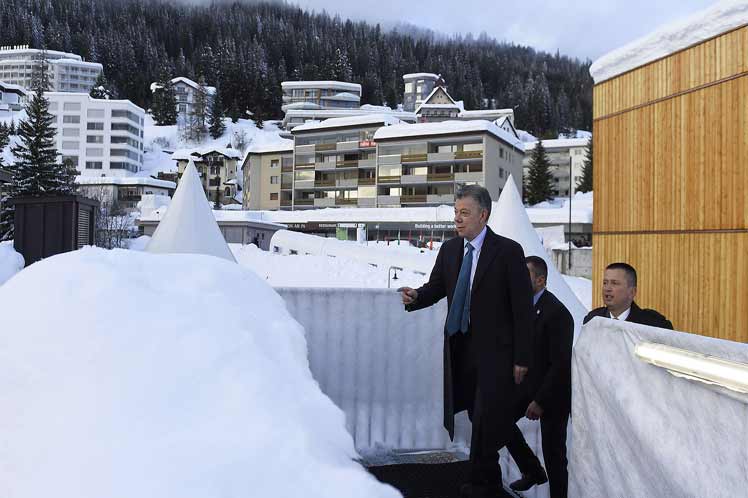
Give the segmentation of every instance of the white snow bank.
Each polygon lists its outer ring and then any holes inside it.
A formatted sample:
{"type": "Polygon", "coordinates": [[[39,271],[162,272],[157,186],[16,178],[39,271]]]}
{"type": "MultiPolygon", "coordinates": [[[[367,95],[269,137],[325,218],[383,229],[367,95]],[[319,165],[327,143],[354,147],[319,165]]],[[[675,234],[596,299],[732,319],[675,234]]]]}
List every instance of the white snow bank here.
{"type": "Polygon", "coordinates": [[[748,3],[744,0],[724,0],[704,10],[666,25],[655,31],[607,54],[595,61],[590,68],[590,73],[596,84],[615,77],[625,72],[643,65],[738,27],[748,24],[748,3]]]}
{"type": "Polygon", "coordinates": [[[23,256],[14,250],[13,241],[6,241],[4,242],[0,242],[0,285],[4,284],[9,279],[18,272],[24,268],[25,262],[23,256]]]}
{"type": "Polygon", "coordinates": [[[252,273],[218,258],[199,255],[156,255],[134,251],[87,248],[38,261],[0,288],[0,433],[0,496],[18,498],[52,496],[59,498],[145,498],[266,497],[349,498],[354,489],[356,497],[400,497],[393,489],[378,483],[357,464],[351,436],[345,431],[343,414],[321,391],[310,373],[303,328],[289,316],[282,298],[252,273]]]}

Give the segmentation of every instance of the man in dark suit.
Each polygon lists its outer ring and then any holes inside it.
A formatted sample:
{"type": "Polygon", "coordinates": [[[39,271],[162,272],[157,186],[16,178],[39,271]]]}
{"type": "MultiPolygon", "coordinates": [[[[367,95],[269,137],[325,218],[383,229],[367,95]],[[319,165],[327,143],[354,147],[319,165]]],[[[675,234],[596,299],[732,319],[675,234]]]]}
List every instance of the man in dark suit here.
{"type": "Polygon", "coordinates": [[[519,428],[514,424],[507,448],[522,473],[522,478],[510,484],[511,488],[517,491],[524,491],[535,485],[550,481],[550,497],[555,498],[566,498],[568,482],[566,447],[567,426],[571,407],[571,364],[574,322],[569,310],[546,287],[548,270],[546,262],[538,256],[528,256],[526,260],[532,286],[535,313],[534,334],[534,356],[533,367],[521,386],[515,421],[524,416],[532,420],[540,419],[543,454],[548,476],[537,457],[527,444],[519,428]]]}
{"type": "Polygon", "coordinates": [[[607,265],[604,275],[602,290],[602,295],[605,306],[597,308],[588,313],[584,320],[585,324],[594,317],[598,316],[656,327],[668,329],[673,329],[672,323],[661,314],[653,309],[641,309],[634,301],[637,289],[637,276],[636,271],[630,264],[618,262],[607,265]]]}
{"type": "Polygon", "coordinates": [[[521,246],[512,240],[497,235],[486,226],[491,210],[491,200],[487,189],[471,184],[456,193],[455,222],[458,237],[448,240],[441,247],[428,282],[418,289],[402,288],[402,300],[409,312],[433,305],[444,297],[448,299],[449,311],[444,330],[444,426],[454,438],[454,415],[466,409],[472,422],[472,435],[470,453],[470,482],[461,487],[461,496],[476,498],[505,496],[501,486],[501,473],[498,463],[498,450],[505,445],[512,425],[517,384],[522,381],[531,363],[532,346],[531,339],[532,312],[530,283],[521,246]]]}

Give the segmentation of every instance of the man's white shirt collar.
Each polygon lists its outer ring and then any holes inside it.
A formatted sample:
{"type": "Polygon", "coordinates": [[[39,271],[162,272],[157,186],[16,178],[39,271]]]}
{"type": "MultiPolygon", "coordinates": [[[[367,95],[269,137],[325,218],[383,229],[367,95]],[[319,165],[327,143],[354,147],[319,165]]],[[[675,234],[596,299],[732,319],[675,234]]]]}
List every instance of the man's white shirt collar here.
{"type": "Polygon", "coordinates": [[[612,312],[609,312],[611,318],[623,321],[625,321],[628,317],[630,313],[631,309],[630,307],[616,317],[614,316],[612,312]]]}
{"type": "Polygon", "coordinates": [[[484,226],[481,232],[473,239],[469,241],[466,239],[464,239],[464,250],[466,247],[469,242],[475,251],[479,252],[482,247],[487,231],[487,226],[484,226]]]}

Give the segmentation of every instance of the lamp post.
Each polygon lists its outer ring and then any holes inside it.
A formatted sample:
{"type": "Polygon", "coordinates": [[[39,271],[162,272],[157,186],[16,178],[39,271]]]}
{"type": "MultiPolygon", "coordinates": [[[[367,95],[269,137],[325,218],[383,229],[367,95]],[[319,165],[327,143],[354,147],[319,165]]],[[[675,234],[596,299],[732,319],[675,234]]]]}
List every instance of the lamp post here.
{"type": "Polygon", "coordinates": [[[569,159],[569,219],[568,242],[568,269],[571,269],[572,265],[572,246],[571,242],[572,224],[572,182],[573,178],[572,173],[572,157],[570,154],[569,159]]]}

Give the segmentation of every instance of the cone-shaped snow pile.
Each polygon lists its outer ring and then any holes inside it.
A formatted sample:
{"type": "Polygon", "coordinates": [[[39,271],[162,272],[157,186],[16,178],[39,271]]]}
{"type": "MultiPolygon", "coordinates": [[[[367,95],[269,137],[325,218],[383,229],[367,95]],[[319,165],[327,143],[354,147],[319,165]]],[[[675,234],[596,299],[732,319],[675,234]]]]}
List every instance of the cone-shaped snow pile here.
{"type": "Polygon", "coordinates": [[[497,203],[494,203],[488,224],[493,231],[501,235],[512,239],[521,244],[526,256],[532,255],[541,257],[546,261],[549,273],[547,287],[557,298],[563,302],[574,318],[575,322],[575,334],[580,329],[583,319],[587,312],[586,308],[579,300],[558,271],[546,252],[538,235],[529,219],[514,181],[510,175],[497,203]]]}
{"type": "Polygon", "coordinates": [[[185,170],[169,207],[147,246],[146,251],[154,253],[185,253],[210,255],[236,262],[235,259],[223,237],[207,200],[197,171],[191,159],[185,170]]]}

